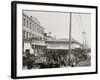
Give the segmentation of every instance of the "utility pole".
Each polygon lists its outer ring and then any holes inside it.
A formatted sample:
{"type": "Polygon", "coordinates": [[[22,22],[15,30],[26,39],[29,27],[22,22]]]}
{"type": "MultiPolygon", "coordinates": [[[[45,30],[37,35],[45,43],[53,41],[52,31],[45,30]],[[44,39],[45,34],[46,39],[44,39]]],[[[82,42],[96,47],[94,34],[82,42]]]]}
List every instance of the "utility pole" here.
{"type": "Polygon", "coordinates": [[[83,48],[85,51],[86,43],[86,39],[85,38],[86,32],[82,32],[83,34],[83,48]]]}
{"type": "Polygon", "coordinates": [[[70,61],[71,63],[71,34],[72,22],[72,12],[70,12],[70,16],[69,29],[69,62],[68,62],[70,67],[71,64],[70,61]]]}

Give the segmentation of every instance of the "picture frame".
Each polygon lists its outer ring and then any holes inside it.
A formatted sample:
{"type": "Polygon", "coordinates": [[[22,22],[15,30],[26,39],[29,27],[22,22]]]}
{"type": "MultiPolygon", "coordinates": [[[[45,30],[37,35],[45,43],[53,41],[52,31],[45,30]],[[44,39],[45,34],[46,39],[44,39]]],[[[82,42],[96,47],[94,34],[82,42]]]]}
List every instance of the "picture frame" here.
{"type": "Polygon", "coordinates": [[[98,40],[97,42],[98,18],[98,6],[80,5],[66,4],[50,3],[34,2],[16,1],[12,1],[11,4],[11,78],[15,79],[28,78],[50,77],[60,76],[77,75],[93,74],[97,74],[98,70],[98,59],[97,49],[98,40]],[[37,30],[39,32],[31,31],[33,30],[37,30]],[[29,31],[28,27],[29,28],[31,29],[29,31]],[[47,32],[45,30],[46,28],[47,32]]]}

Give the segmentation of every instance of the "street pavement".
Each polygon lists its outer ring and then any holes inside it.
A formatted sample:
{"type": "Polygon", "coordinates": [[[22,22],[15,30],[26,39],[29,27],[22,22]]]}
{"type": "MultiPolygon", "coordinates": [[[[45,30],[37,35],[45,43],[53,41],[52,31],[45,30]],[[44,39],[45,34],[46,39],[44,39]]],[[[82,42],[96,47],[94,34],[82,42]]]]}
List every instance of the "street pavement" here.
{"type": "Polygon", "coordinates": [[[79,67],[90,66],[91,66],[91,60],[84,60],[86,61],[82,61],[78,62],[79,63],[75,66],[79,67]]]}

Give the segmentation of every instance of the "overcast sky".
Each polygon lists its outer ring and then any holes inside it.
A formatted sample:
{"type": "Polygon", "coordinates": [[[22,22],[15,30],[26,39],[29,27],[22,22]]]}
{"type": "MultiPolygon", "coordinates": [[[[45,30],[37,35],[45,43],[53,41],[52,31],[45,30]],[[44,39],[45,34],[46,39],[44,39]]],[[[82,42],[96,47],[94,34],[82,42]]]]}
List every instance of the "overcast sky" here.
{"type": "MultiPolygon", "coordinates": [[[[40,21],[41,26],[43,26],[45,30],[45,32],[49,32],[53,33],[50,35],[55,36],[57,37],[55,38],[67,38],[68,40],[69,36],[69,30],[70,14],[68,13],[52,12],[36,11],[27,11],[25,10],[23,11],[26,15],[35,17],[36,18],[40,21]]],[[[81,43],[83,43],[83,36],[82,32],[86,32],[86,37],[87,43],[90,48],[91,44],[90,41],[91,43],[91,14],[82,14],[72,13],[72,38],[73,38],[81,43]]]]}

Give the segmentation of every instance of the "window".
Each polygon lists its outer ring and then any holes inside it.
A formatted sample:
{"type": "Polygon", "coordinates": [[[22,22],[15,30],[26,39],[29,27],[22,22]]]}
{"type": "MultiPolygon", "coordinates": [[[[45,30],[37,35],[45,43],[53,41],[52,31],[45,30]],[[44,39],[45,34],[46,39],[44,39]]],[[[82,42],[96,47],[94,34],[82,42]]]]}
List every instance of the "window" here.
{"type": "Polygon", "coordinates": [[[44,33],[44,31],[42,29],[41,32],[42,36],[44,33]]]}
{"type": "Polygon", "coordinates": [[[25,27],[25,18],[23,18],[23,24],[25,27]]]}
{"type": "Polygon", "coordinates": [[[25,40],[27,36],[27,32],[25,30],[24,34],[24,38],[25,40]]]}
{"type": "Polygon", "coordinates": [[[32,34],[32,38],[34,38],[34,34],[32,34]]]}
{"type": "Polygon", "coordinates": [[[26,32],[26,39],[28,39],[28,32],[26,32]]]}
{"type": "Polygon", "coordinates": [[[25,39],[25,31],[23,31],[23,39],[25,39]]]}
{"type": "Polygon", "coordinates": [[[32,37],[32,32],[31,34],[31,39],[32,37]]]}
{"type": "Polygon", "coordinates": [[[28,40],[30,37],[30,33],[28,33],[28,40]]]}
{"type": "Polygon", "coordinates": [[[39,32],[38,29],[39,31],[38,27],[39,26],[36,27],[37,31],[36,29],[37,33],[39,32]]]}
{"type": "Polygon", "coordinates": [[[31,28],[31,21],[30,23],[30,30],[31,28]]]}
{"type": "Polygon", "coordinates": [[[31,32],[30,34],[30,39],[31,37],[31,32]]]}
{"type": "Polygon", "coordinates": [[[40,28],[38,28],[38,33],[40,33],[40,28]]]}
{"type": "Polygon", "coordinates": [[[36,26],[34,24],[34,30],[36,33],[36,26]]]}
{"type": "Polygon", "coordinates": [[[33,32],[34,30],[34,24],[32,24],[33,26],[33,32]]]}
{"type": "Polygon", "coordinates": [[[27,21],[27,28],[28,26],[28,19],[27,21]]]}

